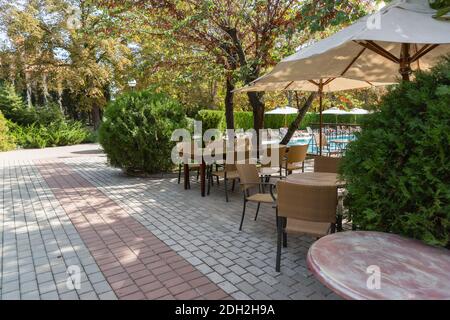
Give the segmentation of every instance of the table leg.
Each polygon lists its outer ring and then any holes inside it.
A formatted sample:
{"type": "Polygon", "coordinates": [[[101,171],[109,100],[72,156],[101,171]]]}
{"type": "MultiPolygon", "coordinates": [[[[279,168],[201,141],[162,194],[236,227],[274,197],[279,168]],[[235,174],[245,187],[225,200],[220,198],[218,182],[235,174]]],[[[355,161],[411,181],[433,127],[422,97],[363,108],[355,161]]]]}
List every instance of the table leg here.
{"type": "Polygon", "coordinates": [[[200,171],[201,189],[201,196],[204,197],[205,195],[206,176],[205,171],[206,171],[205,169],[206,165],[204,161],[202,161],[202,163],[200,165],[200,171]]]}
{"type": "Polygon", "coordinates": [[[189,166],[188,164],[184,164],[184,189],[188,189],[189,183],[189,177],[190,179],[189,170],[189,166]]]}

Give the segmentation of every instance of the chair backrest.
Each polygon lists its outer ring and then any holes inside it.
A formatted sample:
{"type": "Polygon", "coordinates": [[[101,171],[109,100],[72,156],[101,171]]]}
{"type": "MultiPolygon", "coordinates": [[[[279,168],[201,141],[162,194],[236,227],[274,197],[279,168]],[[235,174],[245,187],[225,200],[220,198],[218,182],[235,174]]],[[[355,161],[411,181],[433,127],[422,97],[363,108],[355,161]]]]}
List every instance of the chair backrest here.
{"type": "Polygon", "coordinates": [[[250,188],[257,186],[255,183],[261,183],[258,172],[257,167],[255,164],[236,164],[236,168],[239,176],[240,184],[241,186],[244,191],[250,188]]]}
{"type": "Polygon", "coordinates": [[[306,158],[308,147],[308,145],[297,145],[295,146],[291,146],[287,154],[287,163],[296,163],[303,162],[306,158]]]}
{"type": "Polygon", "coordinates": [[[201,152],[198,148],[196,141],[192,140],[191,142],[179,142],[176,144],[176,148],[179,154],[179,156],[183,158],[183,161],[187,161],[186,157],[188,156],[186,155],[190,155],[190,159],[191,161],[195,161],[195,159],[194,155],[200,156],[201,152]]]}
{"type": "Polygon", "coordinates": [[[254,163],[256,163],[256,159],[252,159],[251,158],[252,155],[250,150],[246,150],[244,151],[234,151],[234,155],[228,155],[227,153],[226,157],[231,157],[231,156],[235,157],[233,159],[229,158],[229,159],[225,158],[226,162],[224,167],[225,171],[235,171],[237,170],[236,165],[239,164],[249,164],[254,160],[254,163]],[[233,161],[233,163],[229,163],[229,161],[233,161]]]}
{"type": "Polygon", "coordinates": [[[336,223],[336,210],[338,202],[337,195],[337,188],[330,186],[316,186],[304,185],[283,181],[279,181],[277,185],[277,196],[278,216],[314,222],[319,222],[336,223]]]}
{"type": "Polygon", "coordinates": [[[264,157],[261,157],[261,160],[264,160],[262,164],[262,166],[267,167],[271,167],[280,166],[285,158],[286,154],[286,145],[276,144],[269,144],[271,145],[266,145],[265,148],[268,160],[264,157]],[[277,150],[279,158],[277,163],[273,162],[271,158],[272,154],[275,149],[277,150]]]}
{"type": "Polygon", "coordinates": [[[338,173],[338,169],[342,158],[338,157],[332,157],[318,156],[314,158],[314,172],[338,173]]]}

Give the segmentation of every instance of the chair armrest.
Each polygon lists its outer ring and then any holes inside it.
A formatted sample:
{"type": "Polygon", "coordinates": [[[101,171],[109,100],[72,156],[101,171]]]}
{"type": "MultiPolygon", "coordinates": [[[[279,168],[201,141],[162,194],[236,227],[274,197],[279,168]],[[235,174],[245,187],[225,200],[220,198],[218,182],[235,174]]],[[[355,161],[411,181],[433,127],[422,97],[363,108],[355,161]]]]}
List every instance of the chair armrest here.
{"type": "Polygon", "coordinates": [[[276,201],[276,198],[273,192],[273,188],[276,187],[276,184],[272,183],[260,182],[256,182],[254,183],[247,183],[247,185],[263,186],[267,186],[271,187],[269,189],[271,196],[274,201],[276,201]]]}

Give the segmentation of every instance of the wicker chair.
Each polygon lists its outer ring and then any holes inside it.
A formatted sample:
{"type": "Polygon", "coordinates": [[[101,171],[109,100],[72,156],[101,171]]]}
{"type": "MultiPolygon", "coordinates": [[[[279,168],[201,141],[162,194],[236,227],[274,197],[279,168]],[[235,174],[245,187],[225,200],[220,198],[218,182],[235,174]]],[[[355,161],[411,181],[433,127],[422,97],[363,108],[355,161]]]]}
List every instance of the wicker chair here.
{"type": "Polygon", "coordinates": [[[239,230],[242,230],[242,227],[245,215],[247,202],[253,202],[257,203],[257,208],[254,220],[256,221],[259,211],[261,203],[274,204],[276,200],[273,190],[274,185],[269,183],[262,182],[259,176],[257,168],[255,164],[236,164],[236,166],[239,176],[241,188],[243,192],[244,201],[243,208],[242,216],[240,225],[239,230]],[[269,186],[270,193],[265,193],[265,189],[264,186],[269,186]]]}
{"type": "Polygon", "coordinates": [[[342,158],[338,157],[332,157],[318,156],[314,158],[314,172],[338,173],[338,169],[342,158]]]}
{"type": "Polygon", "coordinates": [[[281,181],[277,185],[277,242],[276,271],[280,272],[281,250],[281,245],[287,247],[287,233],[301,233],[310,235],[316,237],[321,237],[330,233],[334,233],[335,231],[337,200],[337,192],[336,187],[309,186],[281,181]]]}
{"type": "MultiPolygon", "coordinates": [[[[342,153],[342,151],[336,150],[338,151],[333,151],[332,152],[331,147],[327,139],[325,134],[322,133],[322,153],[325,152],[328,156],[335,155],[341,155],[342,153]]],[[[319,133],[316,133],[312,136],[314,136],[314,140],[316,145],[319,150],[320,146],[320,137],[319,133]]]]}
{"type": "Polygon", "coordinates": [[[218,185],[220,181],[218,180],[223,179],[224,183],[225,193],[226,202],[229,202],[228,189],[228,183],[231,179],[232,183],[232,190],[233,192],[235,187],[235,183],[239,178],[239,176],[236,167],[236,162],[242,158],[246,161],[250,158],[250,151],[246,150],[244,154],[241,152],[234,152],[233,158],[235,163],[230,164],[226,163],[222,166],[222,170],[213,171],[211,165],[208,174],[208,190],[207,192],[209,196],[211,185],[212,187],[214,176],[217,180],[218,185]]]}
{"type": "MultiPolygon", "coordinates": [[[[177,150],[180,157],[183,158],[183,151],[189,148],[190,146],[191,150],[191,160],[194,160],[193,154],[194,154],[195,145],[194,142],[188,143],[184,142],[180,142],[176,144],[176,146],[177,150]]],[[[189,163],[188,165],[190,170],[192,169],[197,171],[197,174],[196,179],[199,180],[200,164],[196,163],[189,163]]],[[[182,170],[184,163],[180,162],[178,166],[178,184],[180,184],[181,180],[182,170]]],[[[187,183],[189,189],[190,187],[190,181],[188,179],[187,183]]]]}
{"type": "Polygon", "coordinates": [[[281,145],[277,144],[275,145],[268,145],[266,151],[267,149],[267,157],[270,159],[272,155],[272,150],[276,148],[278,149],[278,154],[279,156],[278,163],[275,167],[270,160],[266,161],[264,160],[268,160],[262,157],[262,164],[260,168],[259,167],[260,175],[266,178],[266,182],[268,180],[272,174],[279,173],[280,180],[282,177],[282,167],[286,157],[286,150],[287,150],[285,145],[281,145]]]}
{"type": "Polygon", "coordinates": [[[297,170],[302,169],[302,172],[304,172],[304,162],[306,158],[308,147],[308,145],[297,145],[295,146],[290,146],[289,151],[288,150],[286,159],[283,164],[283,168],[285,169],[286,176],[290,174],[293,170],[297,170]]]}

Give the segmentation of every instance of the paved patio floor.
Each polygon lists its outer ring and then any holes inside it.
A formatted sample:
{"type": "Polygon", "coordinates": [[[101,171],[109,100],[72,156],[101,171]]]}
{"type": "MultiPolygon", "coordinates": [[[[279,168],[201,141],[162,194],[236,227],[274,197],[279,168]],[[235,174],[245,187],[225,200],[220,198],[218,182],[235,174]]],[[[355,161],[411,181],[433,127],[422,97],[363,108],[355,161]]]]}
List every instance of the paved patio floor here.
{"type": "Polygon", "coordinates": [[[281,273],[275,272],[276,231],[274,208],[262,205],[257,221],[253,219],[256,206],[249,204],[243,230],[238,230],[242,209],[241,195],[237,188],[226,204],[222,183],[213,187],[210,197],[200,197],[199,185],[193,175],[190,190],[184,190],[175,175],[149,178],[136,178],[124,176],[120,170],[107,166],[105,157],[96,144],[78,146],[0,153],[0,285],[0,299],[339,299],[336,295],[319,283],[307,269],[305,260],[307,251],[314,239],[304,236],[288,236],[288,247],[282,251],[281,273]]]}

